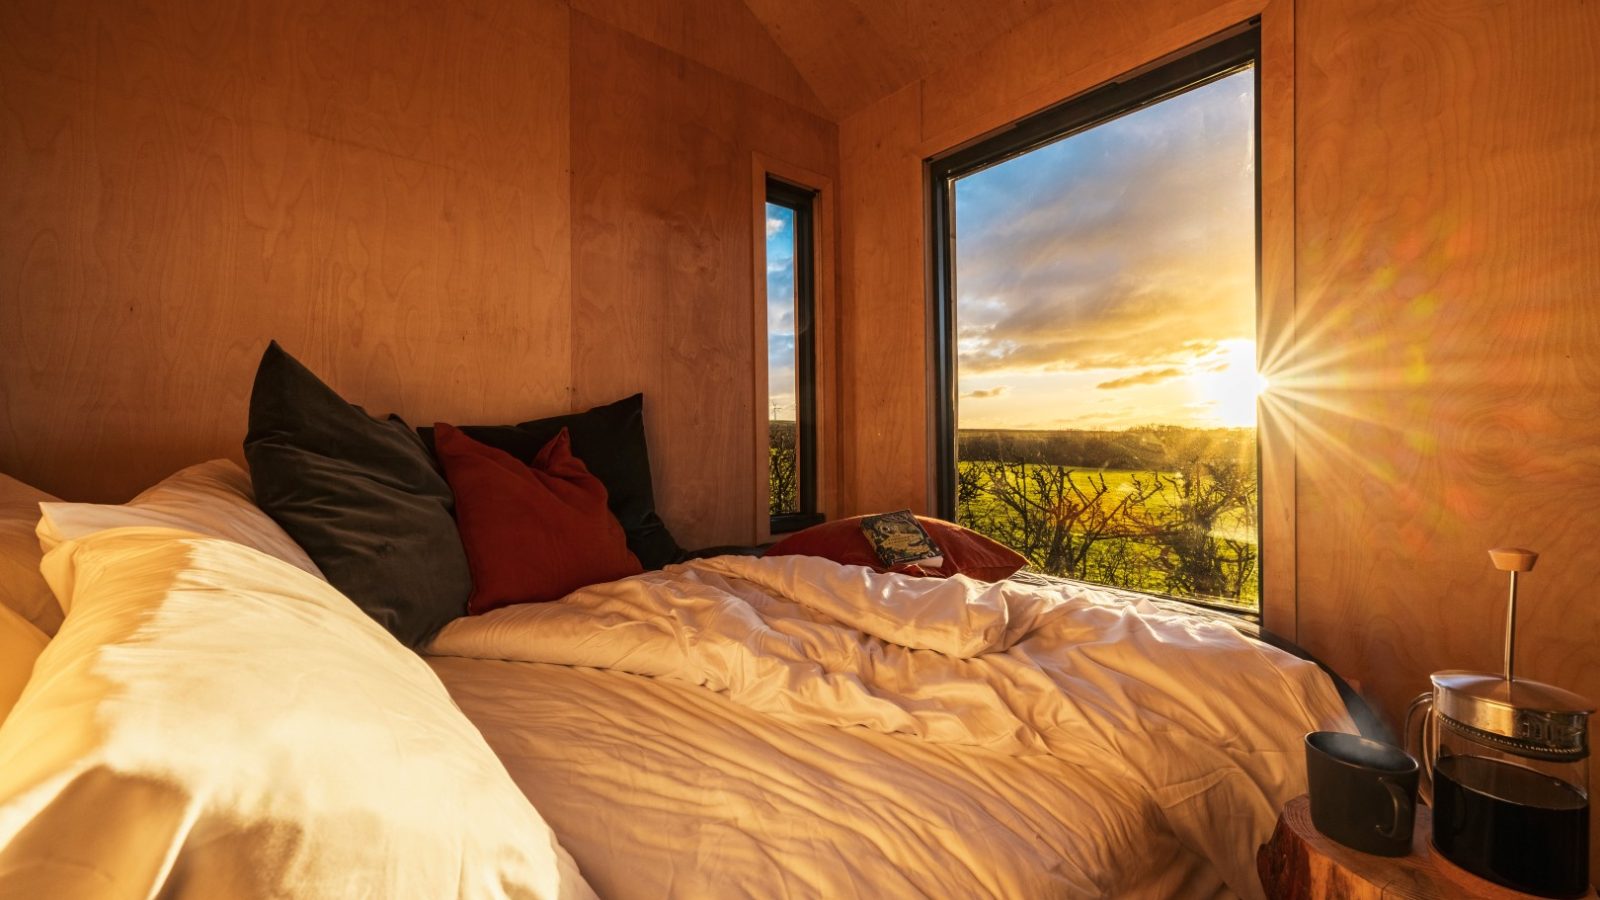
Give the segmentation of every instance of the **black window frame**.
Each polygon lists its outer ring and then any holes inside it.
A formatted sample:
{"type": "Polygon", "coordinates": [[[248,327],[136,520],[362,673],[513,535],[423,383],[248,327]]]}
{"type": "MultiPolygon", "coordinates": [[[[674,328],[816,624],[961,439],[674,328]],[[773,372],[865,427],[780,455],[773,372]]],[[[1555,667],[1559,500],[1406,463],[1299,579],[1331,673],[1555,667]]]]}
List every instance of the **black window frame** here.
{"type": "Polygon", "coordinates": [[[794,512],[770,515],[769,532],[775,535],[797,531],[821,523],[825,518],[818,510],[817,486],[816,349],[815,281],[816,257],[815,225],[818,190],[794,184],[769,175],[766,180],[766,203],[787,208],[794,214],[796,399],[798,510],[794,512]]]}
{"type": "MultiPolygon", "coordinates": [[[[1117,79],[1019,120],[1003,131],[924,161],[929,204],[928,235],[933,335],[935,507],[939,516],[952,521],[956,518],[956,479],[958,451],[957,351],[954,286],[953,188],[956,180],[1171,97],[1253,65],[1257,80],[1254,138],[1257,161],[1260,157],[1260,60],[1261,50],[1259,18],[1233,29],[1170,61],[1117,79]]],[[[1256,165],[1256,263],[1258,323],[1260,312],[1260,166],[1256,165]]],[[[1263,583],[1258,596],[1266,597],[1263,583]]]]}

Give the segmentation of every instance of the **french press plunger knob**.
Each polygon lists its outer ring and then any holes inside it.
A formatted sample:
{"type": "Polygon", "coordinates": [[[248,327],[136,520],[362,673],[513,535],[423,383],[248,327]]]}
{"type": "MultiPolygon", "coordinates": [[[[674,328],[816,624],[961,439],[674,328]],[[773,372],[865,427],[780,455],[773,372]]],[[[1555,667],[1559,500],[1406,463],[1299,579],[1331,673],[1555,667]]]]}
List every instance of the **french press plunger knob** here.
{"type": "Polygon", "coordinates": [[[1518,572],[1531,572],[1538,559],[1538,552],[1520,548],[1496,548],[1489,551],[1492,562],[1497,569],[1508,572],[1510,581],[1504,657],[1503,678],[1509,682],[1514,679],[1517,584],[1518,572]]]}

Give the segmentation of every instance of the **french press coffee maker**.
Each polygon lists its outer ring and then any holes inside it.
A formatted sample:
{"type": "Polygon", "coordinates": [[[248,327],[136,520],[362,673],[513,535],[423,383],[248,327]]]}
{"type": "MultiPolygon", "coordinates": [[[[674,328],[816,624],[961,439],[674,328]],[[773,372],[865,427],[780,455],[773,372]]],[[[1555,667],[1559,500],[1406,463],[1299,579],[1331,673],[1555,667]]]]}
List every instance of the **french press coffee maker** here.
{"type": "Polygon", "coordinates": [[[1520,549],[1490,550],[1493,565],[1511,575],[1503,674],[1448,669],[1431,675],[1432,690],[1415,698],[1405,718],[1409,750],[1422,761],[1422,792],[1433,808],[1433,845],[1439,854],[1464,869],[1498,884],[1545,897],[1573,899],[1588,893],[1589,792],[1587,783],[1588,719],[1596,708],[1585,698],[1554,686],[1514,676],[1517,574],[1532,570],[1538,554],[1520,549]]]}

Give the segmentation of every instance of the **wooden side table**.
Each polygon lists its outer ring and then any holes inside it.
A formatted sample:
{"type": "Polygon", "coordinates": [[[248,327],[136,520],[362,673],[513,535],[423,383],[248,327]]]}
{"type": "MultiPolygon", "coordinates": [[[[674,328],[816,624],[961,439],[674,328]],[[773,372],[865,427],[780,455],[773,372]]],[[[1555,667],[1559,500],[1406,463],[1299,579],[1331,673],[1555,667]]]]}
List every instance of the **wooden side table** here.
{"type": "Polygon", "coordinates": [[[1315,900],[1332,897],[1365,900],[1518,900],[1532,896],[1502,887],[1478,877],[1437,856],[1431,844],[1431,809],[1421,805],[1417,807],[1411,855],[1395,858],[1370,855],[1343,846],[1317,832],[1311,820],[1308,796],[1302,795],[1287,803],[1269,842],[1257,851],[1257,871],[1268,900],[1315,900]]]}

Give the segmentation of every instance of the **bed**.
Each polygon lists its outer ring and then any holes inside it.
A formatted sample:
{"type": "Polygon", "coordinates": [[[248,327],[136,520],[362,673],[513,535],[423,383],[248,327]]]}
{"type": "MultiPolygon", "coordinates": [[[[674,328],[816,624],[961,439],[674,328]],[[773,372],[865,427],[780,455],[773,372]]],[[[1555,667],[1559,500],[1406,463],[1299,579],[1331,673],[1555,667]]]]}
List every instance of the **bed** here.
{"type": "Polygon", "coordinates": [[[513,607],[448,625],[429,650],[429,663],[602,896],[963,897],[1200,897],[1256,894],[1252,861],[1282,802],[1304,789],[1299,736],[1314,727],[1353,729],[1331,682],[1314,665],[1244,637],[1228,626],[1078,588],[967,584],[880,574],[818,560],[720,557],[581,591],[558,603],[513,607]],[[968,619],[941,616],[954,603],[968,619]]]}
{"type": "Polygon", "coordinates": [[[711,557],[585,588],[552,603],[514,605],[450,622],[419,659],[324,581],[315,564],[248,501],[248,479],[221,461],[188,469],[122,508],[51,503],[37,530],[49,553],[40,564],[67,614],[0,730],[0,893],[74,896],[211,896],[223,885],[230,896],[871,897],[1200,897],[1259,894],[1250,861],[1284,801],[1303,790],[1300,736],[1312,728],[1354,728],[1331,679],[1316,666],[1215,622],[1079,586],[907,577],[810,557],[711,557]]]}
{"type": "MultiPolygon", "coordinates": [[[[505,563],[505,551],[475,556],[465,496],[403,422],[368,418],[273,344],[257,374],[246,450],[253,472],[221,459],[184,469],[123,505],[60,503],[0,477],[0,836],[0,896],[115,897],[1162,897],[1260,896],[1252,859],[1285,802],[1304,790],[1302,734],[1315,729],[1356,730],[1336,681],[1314,664],[1218,621],[1076,584],[885,572],[813,556],[719,555],[662,565],[679,551],[653,510],[639,396],[581,414],[478,432],[534,455],[487,457],[493,472],[524,479],[552,449],[592,455],[570,478],[613,480],[569,496],[600,538],[555,534],[567,554],[609,539],[636,575],[588,580],[545,601],[479,606],[483,562],[505,563]]],[[[525,526],[531,513],[517,506],[501,520],[525,526]]]]}

